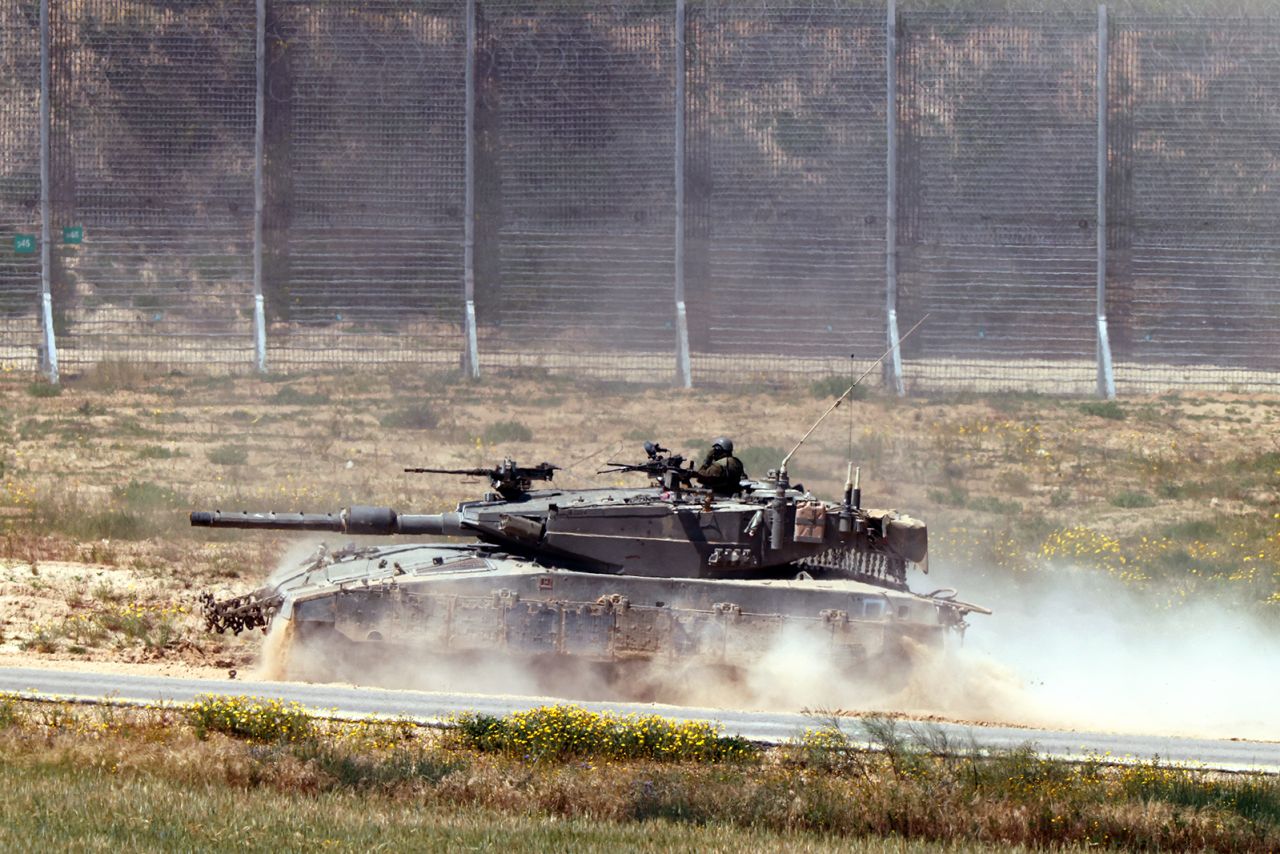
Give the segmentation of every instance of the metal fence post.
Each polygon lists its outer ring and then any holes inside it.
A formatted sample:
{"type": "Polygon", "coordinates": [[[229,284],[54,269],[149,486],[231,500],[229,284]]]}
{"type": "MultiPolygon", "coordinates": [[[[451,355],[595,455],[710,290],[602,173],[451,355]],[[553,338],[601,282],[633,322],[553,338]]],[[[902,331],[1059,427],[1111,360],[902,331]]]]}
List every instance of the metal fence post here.
{"type": "Polygon", "coordinates": [[[264,167],[265,99],[265,38],[266,0],[256,0],[255,48],[255,69],[256,81],[255,104],[253,262],[254,332],[256,369],[261,373],[266,373],[266,342],[263,276],[264,167]]]}
{"type": "Polygon", "coordinates": [[[52,216],[50,194],[50,151],[51,137],[50,80],[51,72],[49,7],[51,0],[41,0],[39,14],[40,38],[40,124],[39,133],[41,228],[41,312],[44,340],[44,350],[40,368],[54,385],[59,382],[58,358],[54,331],[50,276],[52,264],[51,252],[52,228],[52,216]]]}
{"type": "Polygon", "coordinates": [[[674,155],[675,208],[674,245],[674,282],[676,317],[676,350],[678,375],[682,386],[688,388],[692,386],[691,361],[686,308],[684,267],[685,255],[685,184],[686,34],[686,0],[676,0],[675,38],[674,155]]]}
{"type": "Polygon", "coordinates": [[[886,268],[886,323],[890,356],[887,363],[889,373],[888,380],[897,395],[905,395],[897,314],[897,79],[896,71],[897,57],[897,17],[895,0],[888,0],[886,15],[886,213],[885,236],[886,268]]]}
{"type": "Polygon", "coordinates": [[[1096,152],[1097,193],[1096,236],[1096,323],[1097,345],[1097,394],[1106,399],[1114,399],[1116,395],[1107,324],[1106,307],[1107,240],[1106,180],[1108,163],[1107,126],[1108,92],[1108,27],[1106,6],[1101,4],[1098,8],[1097,41],[1097,129],[1096,152]]]}
{"type": "Polygon", "coordinates": [[[465,350],[463,361],[465,373],[472,378],[480,377],[475,304],[475,273],[474,269],[475,231],[475,106],[476,92],[475,69],[476,45],[476,0],[467,0],[465,7],[465,42],[464,99],[464,225],[463,248],[464,320],[465,350]]]}

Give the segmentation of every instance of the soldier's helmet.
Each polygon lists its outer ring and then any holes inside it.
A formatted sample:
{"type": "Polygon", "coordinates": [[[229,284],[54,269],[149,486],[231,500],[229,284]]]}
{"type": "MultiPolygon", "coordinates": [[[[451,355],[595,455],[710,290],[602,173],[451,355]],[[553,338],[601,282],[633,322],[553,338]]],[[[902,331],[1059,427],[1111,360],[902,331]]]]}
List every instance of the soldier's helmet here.
{"type": "Polygon", "coordinates": [[[725,455],[733,455],[733,444],[732,440],[726,437],[719,437],[714,440],[712,446],[713,450],[722,450],[725,455]]]}

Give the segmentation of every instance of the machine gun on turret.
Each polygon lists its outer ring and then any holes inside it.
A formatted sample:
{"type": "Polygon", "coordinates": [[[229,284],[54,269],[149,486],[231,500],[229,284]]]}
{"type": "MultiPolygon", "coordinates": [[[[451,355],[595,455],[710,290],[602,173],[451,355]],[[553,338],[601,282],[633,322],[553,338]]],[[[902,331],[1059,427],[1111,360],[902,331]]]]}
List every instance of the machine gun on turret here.
{"type": "Polygon", "coordinates": [[[446,469],[423,467],[410,467],[403,470],[408,473],[436,473],[489,478],[493,489],[504,499],[509,501],[517,500],[527,494],[534,480],[552,482],[554,472],[561,467],[545,462],[529,468],[520,466],[511,458],[505,458],[502,463],[492,468],[446,469]]]}
{"type": "Polygon", "coordinates": [[[643,446],[648,457],[647,462],[636,464],[622,463],[610,461],[606,464],[612,468],[598,470],[598,474],[625,472],[643,472],[649,475],[652,480],[669,490],[678,491],[689,486],[695,473],[691,463],[689,468],[684,468],[685,460],[682,455],[673,454],[667,449],[654,442],[646,441],[643,446]]]}

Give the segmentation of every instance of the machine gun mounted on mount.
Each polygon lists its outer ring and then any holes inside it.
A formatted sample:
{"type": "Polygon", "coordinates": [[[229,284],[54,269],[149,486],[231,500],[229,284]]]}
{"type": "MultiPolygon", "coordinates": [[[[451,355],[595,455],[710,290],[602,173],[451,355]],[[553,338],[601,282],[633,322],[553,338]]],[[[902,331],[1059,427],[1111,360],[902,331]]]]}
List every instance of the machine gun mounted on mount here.
{"type": "Polygon", "coordinates": [[[489,477],[492,488],[504,499],[509,501],[518,499],[529,492],[533,481],[552,482],[554,474],[560,467],[546,462],[530,467],[519,466],[512,458],[508,457],[499,464],[491,468],[447,469],[426,467],[408,467],[403,470],[408,473],[432,473],[479,477],[489,477]]]}
{"type": "Polygon", "coordinates": [[[668,449],[652,441],[646,441],[643,446],[648,458],[645,462],[637,464],[622,463],[613,461],[606,463],[612,468],[600,469],[596,474],[603,474],[623,472],[641,472],[645,473],[658,485],[671,492],[677,492],[689,486],[696,472],[691,463],[686,468],[684,455],[674,454],[668,449]]]}

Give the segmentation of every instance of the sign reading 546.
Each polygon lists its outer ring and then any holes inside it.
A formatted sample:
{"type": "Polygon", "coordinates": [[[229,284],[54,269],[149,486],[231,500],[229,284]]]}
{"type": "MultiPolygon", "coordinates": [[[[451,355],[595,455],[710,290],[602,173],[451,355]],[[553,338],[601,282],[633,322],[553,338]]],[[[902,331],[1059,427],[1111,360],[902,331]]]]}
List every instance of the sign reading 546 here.
{"type": "Polygon", "coordinates": [[[29,234],[15,234],[13,240],[14,253],[19,254],[34,254],[36,251],[36,239],[35,235],[29,234]]]}

